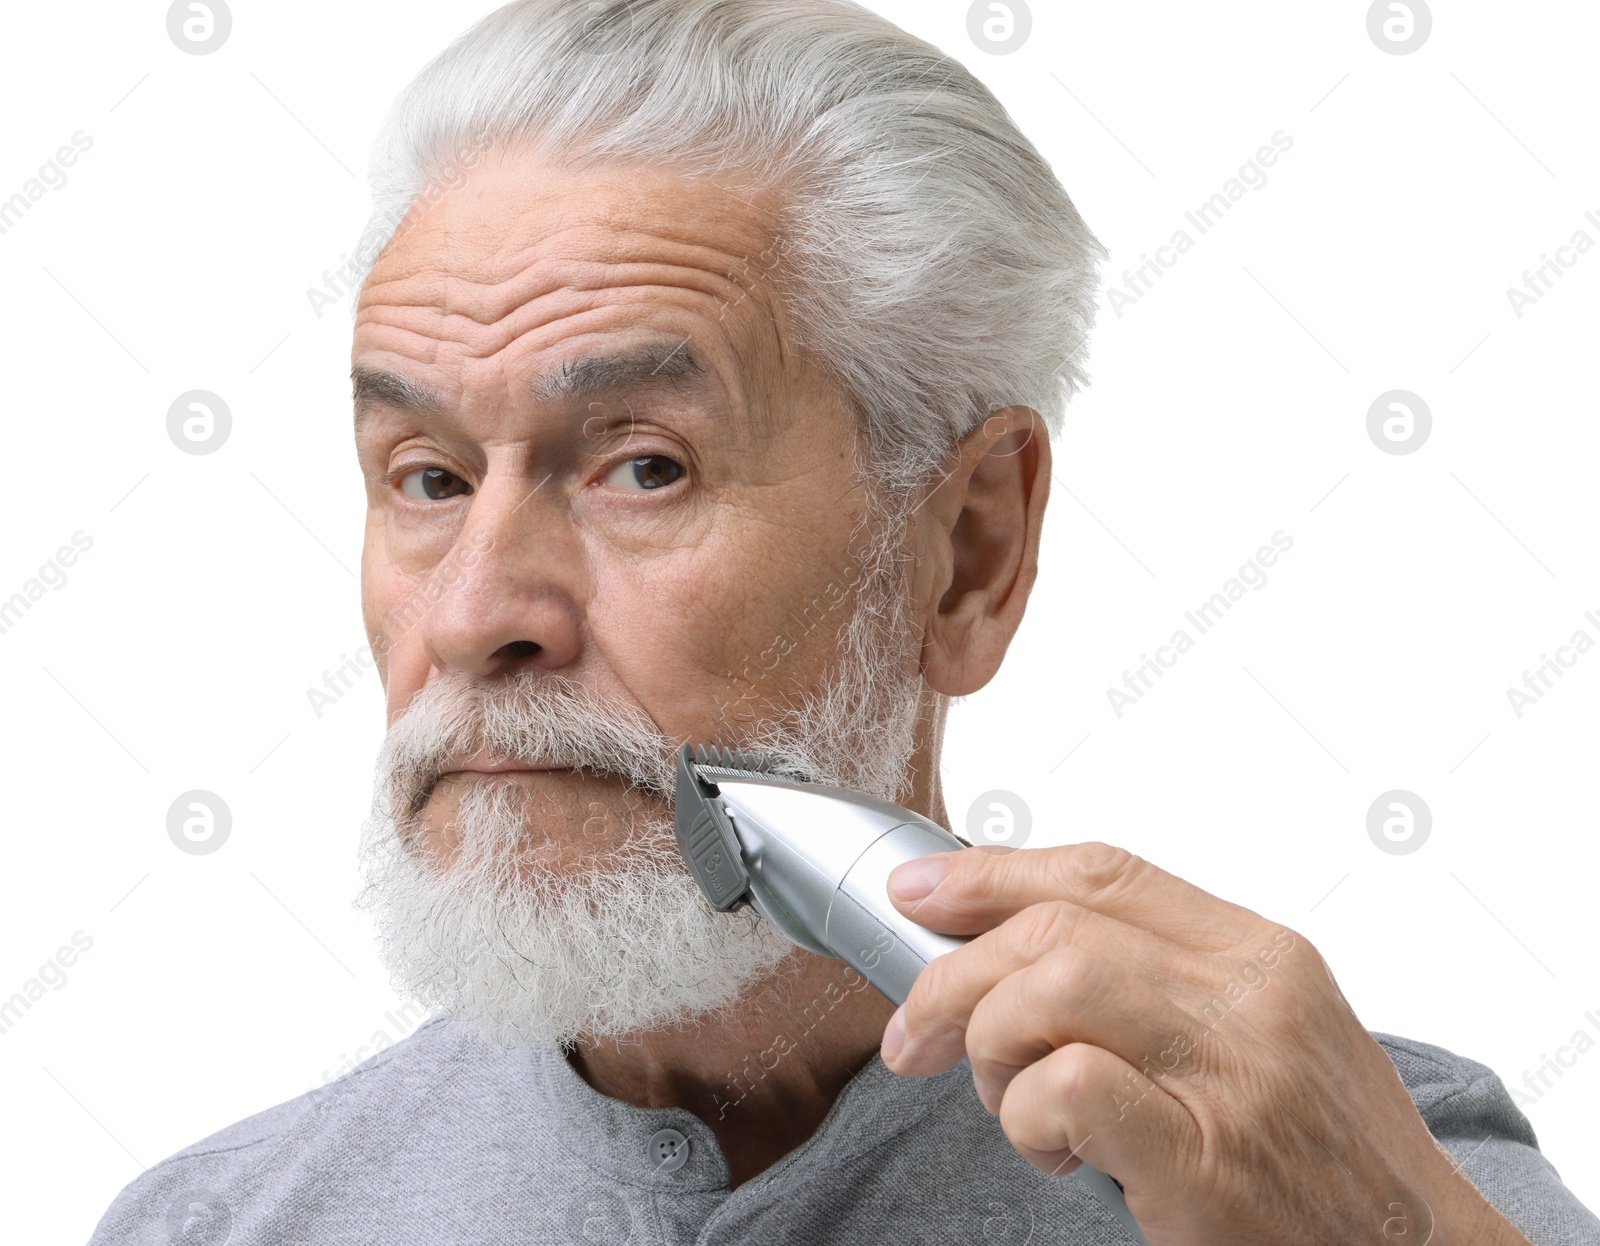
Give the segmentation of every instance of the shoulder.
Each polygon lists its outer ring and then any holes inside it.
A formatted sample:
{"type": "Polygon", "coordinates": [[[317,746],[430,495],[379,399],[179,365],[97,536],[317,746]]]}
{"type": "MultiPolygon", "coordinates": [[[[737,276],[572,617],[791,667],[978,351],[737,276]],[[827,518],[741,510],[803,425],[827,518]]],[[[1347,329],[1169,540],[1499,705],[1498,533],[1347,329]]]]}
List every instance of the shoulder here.
{"type": "Polygon", "coordinates": [[[450,1042],[452,1035],[440,1016],[424,1021],[408,1036],[381,1051],[349,1071],[318,1088],[256,1113],[201,1139],[154,1166],[150,1172],[191,1159],[249,1151],[273,1144],[315,1115],[338,1105],[347,1105],[356,1100],[386,1093],[395,1081],[410,1078],[420,1064],[432,1065],[431,1055],[441,1042],[450,1042]]]}
{"type": "Polygon", "coordinates": [[[1424,1120],[1436,1137],[1473,1131],[1481,1135],[1496,1134],[1537,1149],[1537,1142],[1532,1126],[1514,1102],[1499,1076],[1488,1066],[1438,1046],[1395,1035],[1373,1032],[1373,1036],[1388,1054],[1424,1120]]]}
{"type": "Polygon", "coordinates": [[[1557,1169],[1539,1149],[1534,1129],[1501,1079],[1490,1067],[1437,1046],[1389,1034],[1373,1033],[1393,1063],[1434,1138],[1454,1156],[1460,1169],[1492,1205],[1531,1241],[1554,1246],[1572,1246],[1600,1242],[1600,1222],[1563,1183],[1557,1169]]]}
{"type": "Polygon", "coordinates": [[[224,1240],[231,1191],[252,1181],[275,1155],[295,1151],[322,1129],[327,1118],[363,1109],[364,1105],[389,1100],[404,1089],[417,1092],[416,1082],[438,1074],[440,1045],[455,1041],[454,1032],[437,1017],[424,1022],[411,1034],[326,1085],[249,1116],[204,1137],[146,1169],[120,1191],[98,1224],[88,1246],[181,1240],[174,1233],[190,1234],[204,1227],[200,1241],[224,1240]]]}
{"type": "Polygon", "coordinates": [[[1406,1037],[1374,1031],[1372,1035],[1385,1050],[1408,1085],[1435,1086],[1475,1081],[1496,1076],[1489,1067],[1444,1048],[1406,1037]]]}

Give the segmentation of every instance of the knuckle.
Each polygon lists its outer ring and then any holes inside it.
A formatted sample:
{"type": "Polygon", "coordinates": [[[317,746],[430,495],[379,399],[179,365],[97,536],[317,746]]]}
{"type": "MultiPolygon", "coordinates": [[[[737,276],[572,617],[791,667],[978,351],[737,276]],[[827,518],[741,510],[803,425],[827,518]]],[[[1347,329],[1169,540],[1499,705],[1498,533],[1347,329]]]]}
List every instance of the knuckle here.
{"type": "Polygon", "coordinates": [[[1080,1003],[1092,995],[1098,986],[1100,964],[1097,956],[1083,949],[1066,945],[1051,952],[1039,962],[1040,987],[1051,1002],[1069,1001],[1080,1003]]]}
{"type": "Polygon", "coordinates": [[[1313,972],[1322,959],[1314,946],[1301,934],[1281,925],[1262,922],[1249,943],[1237,947],[1238,957],[1244,965],[1256,967],[1273,977],[1290,981],[1304,980],[1308,970],[1313,972]]]}
{"type": "Polygon", "coordinates": [[[1006,853],[989,851],[986,846],[970,846],[948,855],[949,871],[936,890],[942,900],[959,904],[979,902],[997,887],[996,869],[1004,868],[1006,853]]]}
{"type": "Polygon", "coordinates": [[[934,1013],[949,990],[952,975],[951,956],[947,954],[936,957],[927,963],[918,975],[904,1003],[908,1023],[934,1013]]]}
{"type": "Polygon", "coordinates": [[[1089,1048],[1080,1043],[1058,1050],[1050,1059],[1047,1066],[1050,1095],[1054,1101],[1069,1106],[1083,1100],[1089,1090],[1093,1072],[1089,1048]]]}
{"type": "Polygon", "coordinates": [[[1086,903],[1089,899],[1122,889],[1138,875],[1147,863],[1127,850],[1098,840],[1072,846],[1058,861],[1058,878],[1063,887],[1086,903]]]}
{"type": "Polygon", "coordinates": [[[1023,910],[1015,919],[1020,953],[1030,962],[1037,961],[1059,948],[1072,943],[1087,915],[1086,910],[1074,902],[1063,900],[1038,902],[1023,910]]]}
{"type": "Polygon", "coordinates": [[[1015,1024],[992,991],[975,1005],[964,1027],[967,1054],[975,1070],[991,1071],[995,1066],[989,1053],[1006,1046],[1015,1035],[1015,1024]]]}

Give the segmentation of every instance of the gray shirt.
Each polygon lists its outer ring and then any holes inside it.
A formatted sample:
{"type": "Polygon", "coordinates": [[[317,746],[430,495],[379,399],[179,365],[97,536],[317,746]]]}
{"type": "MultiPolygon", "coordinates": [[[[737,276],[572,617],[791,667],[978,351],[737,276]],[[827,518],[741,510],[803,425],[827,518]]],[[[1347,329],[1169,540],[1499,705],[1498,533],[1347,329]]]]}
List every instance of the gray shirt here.
{"type": "MultiPolygon", "coordinates": [[[[643,1246],[661,1243],[748,1243],[823,1246],[901,1246],[906,1243],[1126,1243],[1130,1240],[1073,1175],[1051,1177],[1023,1161],[976,1097],[967,1060],[929,1079],[901,1078],[876,1055],[850,1080],[814,1136],[762,1173],[730,1192],[725,1162],[709,1126],[682,1108],[637,1108],[593,1090],[554,1045],[504,1051],[439,1017],[327,1086],[238,1122],[150,1168],[121,1191],[96,1228],[90,1246],[264,1246],[426,1243],[551,1243],[575,1246],[643,1246]]],[[[1487,1198],[1538,1246],[1600,1246],[1600,1222],[1577,1201],[1539,1150],[1532,1129],[1492,1070],[1439,1048],[1377,1034],[1434,1135],[1451,1150],[1487,1198]]]]}

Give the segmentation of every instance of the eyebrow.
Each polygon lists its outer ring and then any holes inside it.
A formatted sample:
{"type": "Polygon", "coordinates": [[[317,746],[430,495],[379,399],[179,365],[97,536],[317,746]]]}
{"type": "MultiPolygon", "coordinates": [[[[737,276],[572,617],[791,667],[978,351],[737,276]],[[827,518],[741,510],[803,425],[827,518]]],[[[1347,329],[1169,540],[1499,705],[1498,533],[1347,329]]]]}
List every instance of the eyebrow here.
{"type": "Polygon", "coordinates": [[[355,420],[358,430],[373,406],[385,406],[404,411],[436,415],[445,409],[445,399],[439,392],[399,373],[357,364],[351,373],[355,420]]]}
{"type": "MultiPolygon", "coordinates": [[[[527,393],[542,402],[571,402],[647,383],[676,391],[700,388],[708,374],[684,343],[661,343],[623,352],[572,358],[530,381],[527,393]]],[[[356,428],[358,432],[373,407],[382,406],[423,415],[443,415],[449,402],[440,391],[396,372],[357,364],[351,374],[356,428]]]]}
{"type": "Polygon", "coordinates": [[[572,401],[599,393],[640,384],[655,384],[672,389],[694,388],[705,376],[704,370],[684,342],[676,345],[658,344],[619,354],[576,357],[564,362],[553,371],[535,379],[531,387],[535,396],[546,401],[572,401]]]}

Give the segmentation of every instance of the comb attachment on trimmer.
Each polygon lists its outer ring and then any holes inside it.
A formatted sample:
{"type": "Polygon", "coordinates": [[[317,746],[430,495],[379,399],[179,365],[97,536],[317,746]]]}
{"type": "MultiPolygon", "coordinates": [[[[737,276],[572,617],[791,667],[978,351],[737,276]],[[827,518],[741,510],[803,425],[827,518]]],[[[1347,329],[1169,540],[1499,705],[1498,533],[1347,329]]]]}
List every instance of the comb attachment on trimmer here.
{"type": "MultiPolygon", "coordinates": [[[[743,906],[751,882],[738,841],[726,814],[714,795],[714,781],[698,774],[702,759],[724,761],[723,751],[701,747],[692,752],[687,742],[679,750],[676,781],[675,832],[680,852],[712,906],[721,911],[731,911],[743,906]]],[[[727,759],[758,761],[753,756],[747,759],[729,751],[727,759]]],[[[717,767],[748,774],[745,768],[717,767]]]]}

